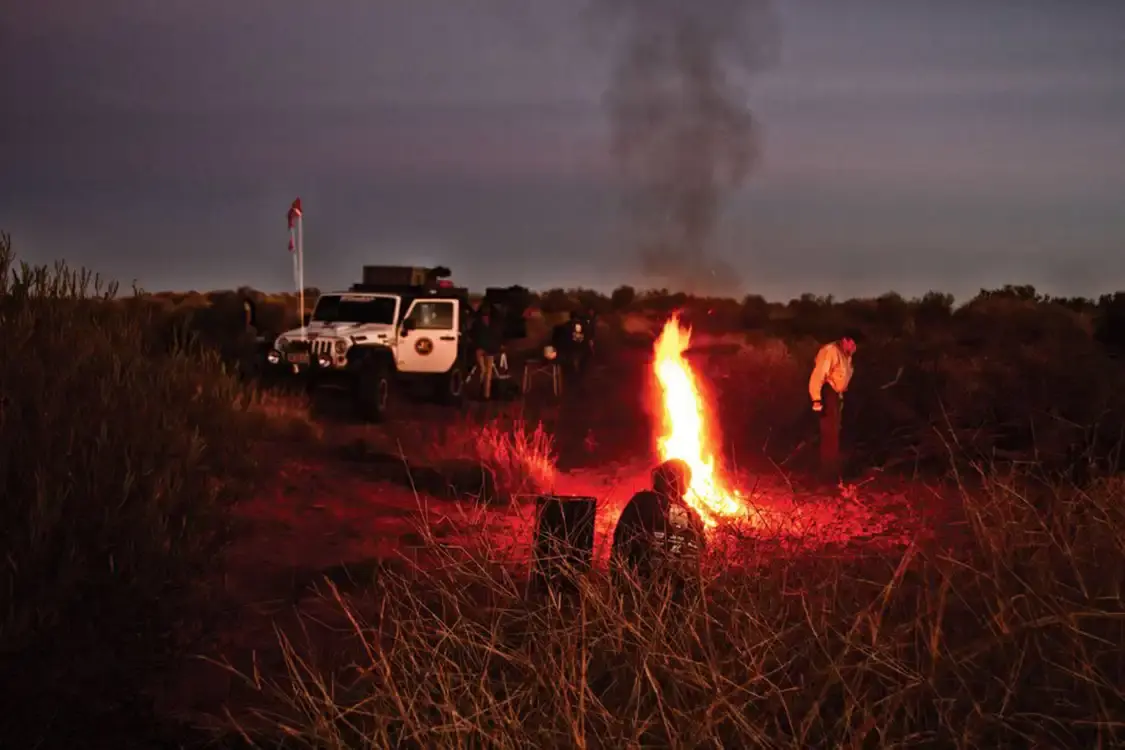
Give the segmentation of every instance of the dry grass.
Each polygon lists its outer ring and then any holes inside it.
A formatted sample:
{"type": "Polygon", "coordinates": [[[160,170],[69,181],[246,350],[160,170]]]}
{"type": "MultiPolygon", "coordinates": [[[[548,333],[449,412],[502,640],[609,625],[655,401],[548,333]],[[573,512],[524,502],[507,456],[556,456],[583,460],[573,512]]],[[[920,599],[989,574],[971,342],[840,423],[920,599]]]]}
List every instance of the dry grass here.
{"type": "Polygon", "coordinates": [[[114,303],[114,288],[86,271],[17,264],[7,237],[0,233],[0,336],[5,348],[0,364],[0,545],[4,549],[0,580],[0,700],[0,746],[28,747],[96,725],[123,710],[137,718],[136,732],[145,732],[140,697],[171,663],[210,628],[209,581],[230,534],[229,505],[244,496],[257,469],[246,447],[263,433],[238,405],[246,397],[243,385],[228,374],[215,354],[188,347],[165,347],[148,308],[114,303]]]}
{"type": "Polygon", "coordinates": [[[556,478],[554,438],[545,431],[540,422],[530,431],[525,423],[519,422],[507,430],[495,424],[488,424],[477,433],[474,441],[475,457],[495,472],[499,485],[529,494],[538,494],[552,489],[556,478]]]}
{"type": "Polygon", "coordinates": [[[532,426],[522,419],[502,416],[482,423],[471,419],[459,419],[448,425],[426,443],[425,451],[427,459],[432,462],[468,462],[476,464],[490,473],[497,494],[504,499],[516,500],[549,491],[553,488],[556,476],[556,457],[553,437],[540,422],[532,426]]]}
{"type": "Polygon", "coordinates": [[[236,407],[246,410],[260,418],[271,435],[292,439],[323,440],[325,436],[324,425],[312,418],[308,395],[274,391],[256,388],[248,388],[236,403],[236,407]]]}
{"type": "Polygon", "coordinates": [[[893,557],[846,556],[772,559],[761,548],[743,547],[737,569],[730,559],[709,559],[699,581],[701,596],[677,604],[665,590],[613,589],[600,571],[585,577],[574,599],[528,597],[519,568],[483,542],[478,548],[435,551],[439,564],[386,576],[361,595],[325,594],[349,630],[349,659],[328,662],[282,635],[289,675],[279,683],[252,678],[270,709],[239,725],[248,736],[282,738],[289,747],[344,748],[431,747],[771,747],[1120,747],[1125,718],[1125,599],[1125,512],[1119,487],[1090,492],[1050,486],[1027,477],[983,477],[981,490],[959,489],[970,524],[960,543],[942,551],[912,545],[893,557]]]}
{"type": "MultiPolygon", "coordinates": [[[[344,439],[343,452],[349,459],[386,467],[386,478],[425,493],[445,495],[450,491],[465,500],[472,498],[483,506],[520,504],[553,488],[556,476],[556,455],[554,437],[539,421],[533,424],[518,416],[500,414],[484,418],[449,413],[450,422],[437,424],[421,421],[401,421],[386,429],[358,426],[359,436],[352,430],[320,430],[324,441],[344,439]]],[[[300,420],[298,407],[293,419],[300,420]]]]}

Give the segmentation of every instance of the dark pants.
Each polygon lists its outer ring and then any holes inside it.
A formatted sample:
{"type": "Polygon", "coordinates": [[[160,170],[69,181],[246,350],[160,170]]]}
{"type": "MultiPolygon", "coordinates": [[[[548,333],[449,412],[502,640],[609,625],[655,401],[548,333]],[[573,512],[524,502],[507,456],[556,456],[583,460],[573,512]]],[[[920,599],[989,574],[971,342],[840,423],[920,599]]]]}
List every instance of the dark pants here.
{"type": "Polygon", "coordinates": [[[822,404],[823,408],[820,414],[820,449],[821,469],[825,479],[835,481],[839,480],[840,461],[841,396],[830,386],[825,385],[822,390],[822,404]]]}
{"type": "Polygon", "coordinates": [[[573,366],[575,373],[582,374],[586,371],[592,352],[590,342],[583,341],[574,345],[573,354],[574,359],[573,366]]]}
{"type": "Polygon", "coordinates": [[[476,360],[481,386],[481,394],[483,399],[488,400],[491,398],[491,390],[495,360],[495,354],[483,349],[476,349],[476,360]]]}
{"type": "Polygon", "coordinates": [[[579,344],[575,342],[567,342],[563,347],[555,347],[560,365],[566,373],[576,374],[580,372],[581,364],[581,348],[579,344]]]}

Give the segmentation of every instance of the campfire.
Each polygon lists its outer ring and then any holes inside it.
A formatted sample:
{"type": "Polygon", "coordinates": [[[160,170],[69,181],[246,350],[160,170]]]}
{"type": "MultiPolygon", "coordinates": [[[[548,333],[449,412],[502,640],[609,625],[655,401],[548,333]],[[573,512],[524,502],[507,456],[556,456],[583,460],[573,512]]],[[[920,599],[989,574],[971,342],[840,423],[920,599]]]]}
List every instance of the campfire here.
{"type": "Polygon", "coordinates": [[[689,346],[691,330],[681,326],[678,316],[674,315],[666,324],[654,347],[654,371],[659,383],[663,422],[663,434],[657,439],[660,460],[681,459],[690,466],[693,479],[684,500],[698,511],[708,528],[717,526],[720,519],[747,516],[747,503],[741,493],[731,487],[716,459],[715,431],[710,422],[710,413],[691,367],[683,355],[689,346]]]}

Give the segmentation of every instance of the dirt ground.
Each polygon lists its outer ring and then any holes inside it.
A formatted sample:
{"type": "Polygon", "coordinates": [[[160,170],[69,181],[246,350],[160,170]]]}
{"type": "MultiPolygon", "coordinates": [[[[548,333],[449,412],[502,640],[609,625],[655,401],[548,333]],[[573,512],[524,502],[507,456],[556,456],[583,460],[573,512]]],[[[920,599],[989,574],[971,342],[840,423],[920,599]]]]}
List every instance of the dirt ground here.
{"type": "MultiPolygon", "coordinates": [[[[599,500],[595,545],[602,559],[618,515],[631,494],[647,486],[654,461],[653,427],[643,386],[645,352],[605,357],[580,387],[565,388],[560,400],[541,392],[505,405],[473,403],[461,415],[440,407],[416,406],[385,427],[357,424],[332,406],[317,409],[317,440],[280,440],[261,446],[263,463],[271,477],[252,500],[236,509],[242,532],[228,554],[228,574],[222,590],[227,614],[206,659],[190,660],[169,682],[159,701],[163,713],[192,718],[221,715],[225,707],[256,702],[254,689],[210,660],[229,661],[236,669],[284,678],[285,667],[277,630],[322,639],[309,634],[310,623],[330,621],[322,593],[326,579],[342,587],[361,587],[385,566],[425,564],[418,558],[435,544],[458,545],[486,536],[494,550],[512,560],[528,559],[534,523],[533,496],[499,507],[482,507],[435,490],[442,484],[441,449],[493,420],[518,416],[551,432],[558,455],[556,494],[593,496],[599,500]]],[[[874,474],[844,492],[803,493],[777,470],[740,474],[735,482],[753,511],[743,524],[752,535],[774,541],[779,554],[841,554],[860,546],[900,547],[934,530],[933,491],[874,474]]]]}

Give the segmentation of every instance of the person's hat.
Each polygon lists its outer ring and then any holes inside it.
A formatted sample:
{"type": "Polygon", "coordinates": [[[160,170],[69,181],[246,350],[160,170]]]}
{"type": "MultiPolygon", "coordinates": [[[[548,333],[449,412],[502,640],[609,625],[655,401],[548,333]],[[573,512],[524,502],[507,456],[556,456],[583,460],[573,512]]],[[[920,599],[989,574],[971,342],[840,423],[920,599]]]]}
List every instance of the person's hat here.
{"type": "Polygon", "coordinates": [[[656,467],[653,472],[653,482],[654,486],[663,482],[670,486],[681,484],[685,489],[690,485],[692,473],[689,465],[681,459],[669,459],[656,467]]]}

